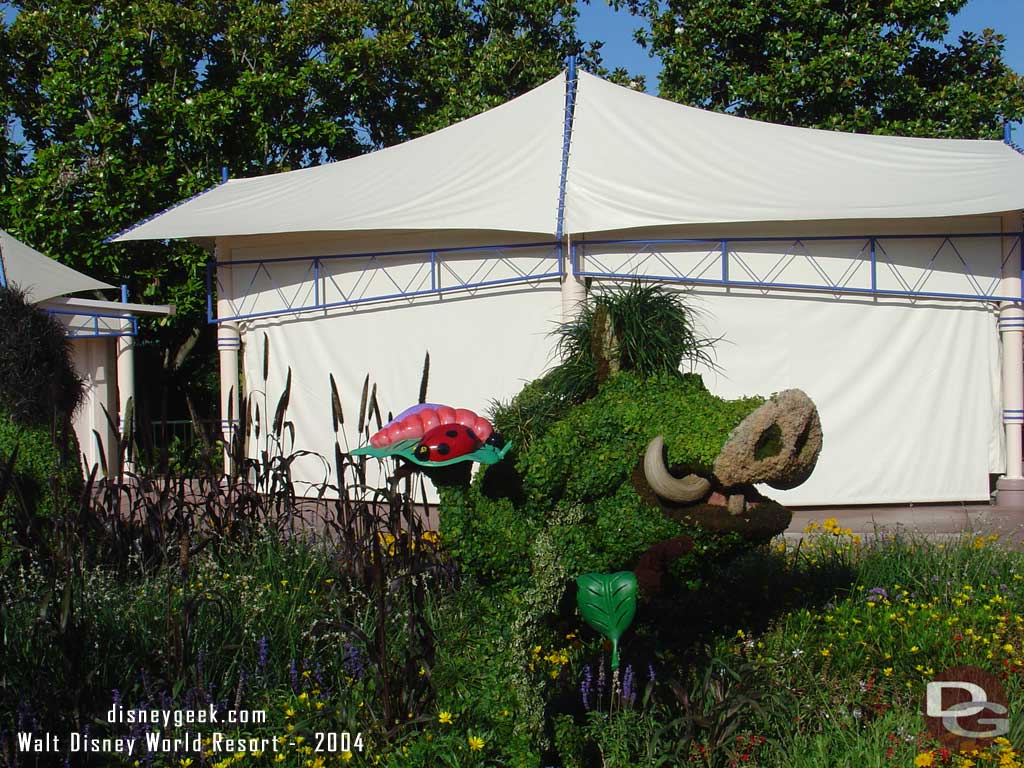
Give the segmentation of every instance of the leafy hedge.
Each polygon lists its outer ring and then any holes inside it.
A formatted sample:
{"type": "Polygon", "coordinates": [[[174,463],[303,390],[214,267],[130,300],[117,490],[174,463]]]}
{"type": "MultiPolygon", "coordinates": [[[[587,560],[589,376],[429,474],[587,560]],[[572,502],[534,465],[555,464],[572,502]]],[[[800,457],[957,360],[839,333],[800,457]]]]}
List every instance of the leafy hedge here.
{"type": "Polygon", "coordinates": [[[6,462],[17,452],[9,488],[0,505],[0,531],[6,536],[13,527],[23,540],[43,520],[52,518],[76,505],[82,486],[79,448],[71,424],[72,415],[84,399],[84,385],[74,368],[71,343],[62,324],[27,301],[23,292],[15,287],[0,288],[0,461],[6,462]]]}
{"type": "Polygon", "coordinates": [[[0,506],[0,550],[8,535],[17,530],[17,538],[27,543],[34,538],[32,532],[39,524],[65,513],[76,505],[83,486],[83,479],[79,462],[73,460],[77,457],[77,442],[72,431],[68,433],[68,444],[63,452],[56,446],[48,427],[22,425],[0,410],[0,456],[5,462],[17,452],[10,484],[0,506]]]}

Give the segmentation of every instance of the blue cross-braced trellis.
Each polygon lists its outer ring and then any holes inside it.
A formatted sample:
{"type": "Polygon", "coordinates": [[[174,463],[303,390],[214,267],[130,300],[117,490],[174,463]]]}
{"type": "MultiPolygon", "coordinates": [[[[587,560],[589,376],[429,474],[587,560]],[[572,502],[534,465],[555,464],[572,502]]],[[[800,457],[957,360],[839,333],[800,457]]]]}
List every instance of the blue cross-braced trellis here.
{"type": "Polygon", "coordinates": [[[138,319],[121,314],[96,312],[79,309],[62,309],[46,308],[46,312],[61,321],[66,326],[66,337],[74,339],[124,337],[135,337],[138,332],[138,319]],[[129,323],[127,328],[123,326],[126,319],[129,323]]]}
{"type": "Polygon", "coordinates": [[[757,289],[763,292],[786,290],[908,298],[1022,302],[1022,295],[1002,295],[998,289],[1007,264],[1021,252],[1022,232],[1000,233],[914,234],[790,237],[753,237],[576,241],[571,256],[574,274],[580,277],[612,280],[637,279],[672,283],[757,289]]]}
{"type": "Polygon", "coordinates": [[[459,291],[472,294],[482,289],[520,284],[532,285],[561,278],[559,242],[542,242],[297,257],[210,262],[207,266],[208,321],[214,323],[278,316],[397,300],[407,301],[459,291]],[[228,312],[221,314],[215,313],[215,294],[227,296],[228,312]],[[233,283],[233,289],[225,291],[227,279],[233,283]]]}

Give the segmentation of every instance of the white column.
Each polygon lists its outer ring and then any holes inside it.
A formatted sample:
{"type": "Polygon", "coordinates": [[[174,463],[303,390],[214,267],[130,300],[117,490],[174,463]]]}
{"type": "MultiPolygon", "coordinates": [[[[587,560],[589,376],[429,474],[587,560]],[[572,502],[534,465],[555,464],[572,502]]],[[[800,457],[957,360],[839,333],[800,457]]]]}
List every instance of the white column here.
{"type": "MultiPolygon", "coordinates": [[[[241,343],[239,328],[236,322],[226,321],[217,325],[217,347],[219,356],[221,432],[227,444],[229,444],[239,420],[239,358],[241,343]]],[[[231,269],[218,269],[215,276],[216,304],[217,317],[225,317],[234,314],[230,303],[234,296],[231,269]]],[[[214,251],[214,261],[219,262],[230,261],[230,250],[218,239],[214,251]]],[[[229,452],[225,449],[224,464],[224,473],[230,473],[231,469],[229,452]]]]}
{"type": "MultiPolygon", "coordinates": [[[[221,431],[227,444],[229,444],[239,420],[239,354],[241,347],[240,334],[236,323],[227,322],[217,325],[217,346],[219,355],[221,431]]],[[[224,465],[226,474],[231,472],[229,453],[225,450],[224,465]]]]}
{"type": "MultiPolygon", "coordinates": [[[[1005,436],[1007,466],[1005,475],[997,483],[997,505],[1024,510],[1024,478],[1022,474],[1022,425],[1024,421],[1024,331],[1024,311],[1020,303],[1001,302],[999,312],[999,327],[1002,345],[1002,387],[1003,397],[1002,412],[1005,436]]],[[[1017,297],[1021,295],[1021,246],[1011,233],[1003,239],[1004,256],[1008,256],[1001,281],[1001,295],[1017,297]]],[[[1002,232],[1020,233],[1022,224],[1020,215],[1004,215],[1002,222],[1002,232]]]]}
{"type": "MultiPolygon", "coordinates": [[[[122,437],[130,431],[128,421],[129,416],[128,409],[129,402],[136,404],[135,395],[134,336],[124,335],[117,338],[116,361],[118,397],[118,424],[122,437]]],[[[122,321],[126,333],[133,331],[133,325],[131,320],[122,321]]],[[[123,469],[129,472],[134,472],[134,463],[126,460],[123,469]]]]}
{"type": "MultiPolygon", "coordinates": [[[[121,329],[122,335],[117,338],[116,353],[117,386],[118,400],[118,427],[122,438],[131,431],[128,422],[128,403],[135,404],[134,325],[132,318],[126,317],[121,322],[121,329]]],[[[127,303],[128,299],[127,285],[121,285],[121,303],[127,303]]],[[[122,469],[128,472],[134,472],[134,463],[126,459],[122,469]]]]}
{"type": "Polygon", "coordinates": [[[573,274],[571,239],[567,234],[564,241],[563,260],[563,274],[561,288],[562,322],[567,322],[573,319],[577,313],[578,305],[586,298],[586,289],[584,280],[573,274]]]}

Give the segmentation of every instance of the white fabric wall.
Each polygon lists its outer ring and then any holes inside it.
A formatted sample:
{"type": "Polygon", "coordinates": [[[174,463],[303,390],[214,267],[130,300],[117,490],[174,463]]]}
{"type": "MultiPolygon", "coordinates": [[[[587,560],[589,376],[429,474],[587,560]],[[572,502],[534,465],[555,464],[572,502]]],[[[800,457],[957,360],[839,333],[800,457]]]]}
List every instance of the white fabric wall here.
{"type": "Polygon", "coordinates": [[[793,387],[804,389],[819,407],[824,436],[823,449],[814,473],[806,483],[788,492],[764,488],[765,493],[789,505],[819,505],[988,500],[988,472],[1003,472],[1002,435],[998,395],[999,349],[995,312],[985,305],[878,303],[848,298],[794,296],[710,295],[693,296],[706,328],[724,337],[716,348],[721,374],[705,372],[705,380],[711,390],[724,397],[769,393],[793,387]]]}
{"type": "MultiPolygon", "coordinates": [[[[335,376],[345,414],[345,434],[339,436],[342,449],[359,445],[355,429],[363,380],[369,372],[384,418],[417,402],[425,352],[430,354],[428,400],[485,412],[491,399],[507,399],[551,363],[548,335],[560,313],[560,294],[556,283],[532,288],[494,289],[484,294],[420,301],[411,305],[367,308],[319,317],[281,318],[246,322],[243,338],[243,365],[247,391],[262,390],[268,394],[265,406],[260,396],[262,413],[273,413],[290,365],[292,373],[292,393],[287,417],[296,424],[297,447],[317,453],[333,464],[335,436],[332,431],[329,373],[335,376]],[[269,379],[264,385],[262,369],[264,334],[269,341],[269,379]]],[[[295,477],[306,483],[333,482],[333,471],[326,476],[322,461],[308,456],[295,464],[295,477]]]]}
{"type": "MultiPolygon", "coordinates": [[[[984,303],[871,298],[746,289],[704,288],[692,294],[707,335],[724,337],[717,347],[720,373],[706,372],[708,387],[724,397],[765,394],[791,387],[803,388],[818,403],[826,440],[817,470],[805,485],[787,492],[767,490],[774,497],[793,505],[821,505],[978,500],[988,498],[988,474],[1004,471],[1000,402],[999,346],[994,307],[984,303]]],[[[370,372],[383,410],[399,411],[416,401],[424,352],[432,354],[428,400],[484,410],[492,398],[507,398],[555,361],[549,332],[560,315],[558,284],[540,281],[523,285],[242,322],[245,384],[249,390],[262,389],[263,333],[270,339],[270,375],[264,414],[275,405],[290,365],[294,384],[288,416],[296,425],[298,447],[333,456],[328,373],[338,381],[349,430],[353,429],[363,378],[370,372]]],[[[737,244],[731,254],[776,282],[820,282],[819,268],[855,287],[866,280],[856,252],[831,244],[814,247],[815,268],[797,248],[781,261],[785,244],[737,244]]],[[[424,241],[416,232],[377,241],[371,236],[333,240],[235,241],[220,252],[241,259],[361,252],[380,242],[379,250],[481,243],[479,232],[424,241]]],[[[974,292],[962,274],[960,258],[946,248],[934,257],[942,238],[926,242],[893,240],[885,243],[892,263],[918,289],[974,292]]],[[[284,270],[285,294],[256,269],[238,267],[220,288],[242,312],[264,311],[309,290],[298,262],[284,270]]],[[[801,235],[1000,231],[998,217],[898,223],[868,221],[852,229],[827,222],[801,227],[801,235]]],[[[999,277],[1000,258],[976,243],[957,244],[985,289],[999,277]]],[[[657,254],[677,275],[688,273],[703,256],[683,251],[657,254]]],[[[736,226],[715,236],[781,235],[795,228],[781,223],[770,226],[736,226]]],[[[316,484],[328,477],[318,461],[305,460],[296,467],[296,477],[316,484]]],[[[652,237],[694,237],[705,233],[662,229],[648,233],[652,237]]],[[[899,289],[899,281],[880,265],[878,286],[899,289]]],[[[583,265],[616,255],[591,246],[583,265]]],[[[502,262],[492,278],[512,267],[502,262]]],[[[635,233],[609,233],[610,237],[635,237],[635,233]]],[[[393,273],[416,269],[411,262],[393,273]]]]}
{"type": "Polygon", "coordinates": [[[72,340],[76,370],[85,382],[86,395],[83,403],[74,416],[74,427],[83,458],[84,470],[87,475],[93,466],[99,464],[101,468],[97,475],[102,476],[102,463],[100,457],[100,446],[94,433],[99,433],[110,466],[116,451],[117,435],[111,428],[104,410],[105,407],[116,424],[118,416],[117,381],[115,338],[111,337],[81,338],[72,340]]]}

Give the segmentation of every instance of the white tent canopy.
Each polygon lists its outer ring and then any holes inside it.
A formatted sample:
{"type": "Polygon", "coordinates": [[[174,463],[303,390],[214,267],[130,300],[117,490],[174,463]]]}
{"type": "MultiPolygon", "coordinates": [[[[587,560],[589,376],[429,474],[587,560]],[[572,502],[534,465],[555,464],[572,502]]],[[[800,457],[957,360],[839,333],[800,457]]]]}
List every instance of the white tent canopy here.
{"type": "Polygon", "coordinates": [[[376,152],[327,165],[255,178],[231,180],[116,237],[116,241],[324,231],[456,229],[484,229],[527,232],[554,232],[557,216],[566,78],[562,75],[512,101],[437,132],[376,152]]]}
{"type": "Polygon", "coordinates": [[[577,233],[674,224],[950,217],[1016,210],[1024,208],[1024,157],[1001,141],[930,139],[855,134],[777,125],[688,107],[642,94],[583,73],[576,101],[567,187],[566,230],[577,233]]]}
{"type": "MultiPolygon", "coordinates": [[[[582,72],[578,77],[566,170],[565,233],[573,234],[675,224],[951,217],[1024,209],[1024,158],[1002,142],[874,136],[781,126],[688,107],[623,88],[582,72]]],[[[385,150],[319,167],[226,182],[119,235],[116,240],[192,238],[283,233],[383,230],[479,230],[555,234],[563,151],[566,77],[564,73],[514,100],[437,132],[385,150]]]]}
{"type": "Polygon", "coordinates": [[[59,296],[91,290],[113,289],[113,286],[90,277],[53,260],[16,239],[0,228],[0,265],[5,284],[14,285],[23,290],[30,301],[37,303],[59,296]]]}

